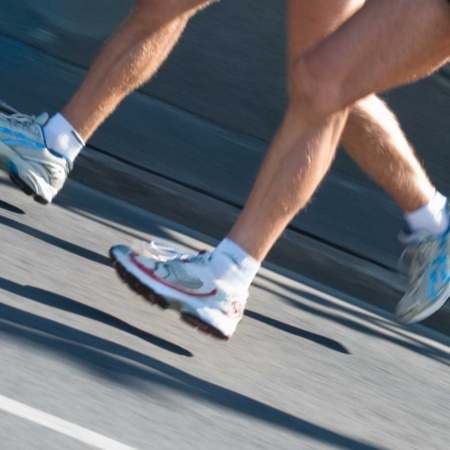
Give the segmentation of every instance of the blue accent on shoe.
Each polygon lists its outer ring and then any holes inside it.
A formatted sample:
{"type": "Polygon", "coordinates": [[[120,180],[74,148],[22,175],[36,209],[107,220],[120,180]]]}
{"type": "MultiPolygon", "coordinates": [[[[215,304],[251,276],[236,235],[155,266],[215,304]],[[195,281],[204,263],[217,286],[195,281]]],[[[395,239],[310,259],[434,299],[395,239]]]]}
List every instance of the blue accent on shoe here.
{"type": "Polygon", "coordinates": [[[67,158],[63,155],[51,149],[47,148],[47,149],[53,156],[67,160],[67,158]]]}
{"type": "Polygon", "coordinates": [[[0,132],[11,135],[19,139],[21,139],[33,142],[34,140],[31,139],[27,136],[19,132],[14,131],[8,128],[0,126],[0,132]]]}
{"type": "Polygon", "coordinates": [[[450,282],[450,274],[448,271],[448,256],[446,252],[445,245],[446,240],[448,236],[448,233],[445,233],[441,240],[440,250],[438,256],[434,259],[432,263],[432,267],[429,274],[428,287],[428,295],[433,303],[438,297],[438,292],[442,287],[450,282]],[[437,285],[441,285],[439,289],[437,289],[437,285]]]}
{"type": "Polygon", "coordinates": [[[19,174],[19,171],[16,165],[13,161],[9,161],[8,164],[8,169],[10,173],[16,176],[20,175],[19,174]]]}
{"type": "Polygon", "coordinates": [[[19,145],[23,147],[36,149],[37,150],[42,150],[46,148],[42,143],[36,141],[17,139],[2,139],[4,140],[0,140],[6,145],[11,146],[19,145]]]}

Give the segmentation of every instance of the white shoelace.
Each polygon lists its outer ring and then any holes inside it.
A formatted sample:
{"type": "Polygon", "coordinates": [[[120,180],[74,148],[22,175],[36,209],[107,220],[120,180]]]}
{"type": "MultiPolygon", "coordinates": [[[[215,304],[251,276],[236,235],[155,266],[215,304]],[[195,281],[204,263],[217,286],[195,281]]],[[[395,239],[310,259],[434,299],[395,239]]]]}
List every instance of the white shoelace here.
{"type": "Polygon", "coordinates": [[[30,126],[35,124],[41,126],[47,121],[48,117],[48,113],[43,113],[38,116],[22,114],[18,112],[17,114],[13,114],[5,117],[6,120],[11,123],[11,125],[24,129],[30,126]]]}
{"type": "Polygon", "coordinates": [[[211,253],[204,251],[197,253],[186,252],[178,249],[166,241],[157,239],[156,240],[146,241],[135,241],[133,248],[137,253],[146,258],[151,258],[163,262],[178,260],[195,260],[204,264],[208,263],[211,257],[211,253]]]}
{"type": "Polygon", "coordinates": [[[144,257],[152,258],[163,262],[178,259],[189,259],[197,256],[193,253],[184,252],[178,249],[166,241],[155,239],[157,240],[145,241],[136,241],[133,247],[138,253],[144,257]]]}
{"type": "MultiPolygon", "coordinates": [[[[411,273],[413,266],[417,269],[417,266],[423,266],[426,262],[422,256],[421,260],[419,255],[423,255],[425,247],[432,240],[428,234],[419,232],[415,233],[411,233],[401,232],[398,237],[400,242],[406,246],[399,259],[398,266],[398,271],[406,275],[412,276],[414,274],[411,273]],[[418,264],[413,264],[414,258],[418,258],[418,264]]],[[[416,274],[419,271],[415,270],[416,274]]]]}

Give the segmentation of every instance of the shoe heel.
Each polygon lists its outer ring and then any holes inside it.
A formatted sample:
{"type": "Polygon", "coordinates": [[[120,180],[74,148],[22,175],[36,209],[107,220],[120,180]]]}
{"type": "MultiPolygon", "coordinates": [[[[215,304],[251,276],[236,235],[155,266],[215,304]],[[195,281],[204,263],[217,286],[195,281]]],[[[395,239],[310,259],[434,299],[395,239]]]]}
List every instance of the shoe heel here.
{"type": "Polygon", "coordinates": [[[181,312],[181,317],[183,321],[202,332],[209,335],[222,340],[230,340],[232,336],[227,336],[217,329],[209,324],[208,324],[197,317],[189,313],[185,312],[181,312]]]}

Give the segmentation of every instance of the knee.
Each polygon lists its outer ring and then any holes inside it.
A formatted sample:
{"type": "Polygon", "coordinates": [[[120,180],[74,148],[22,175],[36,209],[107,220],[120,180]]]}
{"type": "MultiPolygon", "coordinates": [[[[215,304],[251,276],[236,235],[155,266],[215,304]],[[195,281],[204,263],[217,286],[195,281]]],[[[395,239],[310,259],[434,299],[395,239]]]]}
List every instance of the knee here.
{"type": "Polygon", "coordinates": [[[347,107],[341,101],[342,95],[342,87],[338,79],[331,73],[327,72],[325,65],[312,65],[307,58],[301,57],[294,61],[289,69],[288,80],[288,92],[291,105],[300,105],[312,120],[321,120],[347,107]]]}
{"type": "Polygon", "coordinates": [[[348,120],[348,124],[351,126],[363,127],[366,129],[373,129],[374,125],[380,121],[380,117],[383,121],[389,120],[389,124],[394,124],[398,126],[398,120],[385,101],[375,95],[370,95],[364,98],[363,98],[352,104],[348,120]]]}
{"type": "Polygon", "coordinates": [[[214,1],[215,0],[137,0],[133,12],[140,21],[148,23],[153,23],[157,22],[162,24],[179,21],[180,22],[185,22],[198,11],[214,1]]]}

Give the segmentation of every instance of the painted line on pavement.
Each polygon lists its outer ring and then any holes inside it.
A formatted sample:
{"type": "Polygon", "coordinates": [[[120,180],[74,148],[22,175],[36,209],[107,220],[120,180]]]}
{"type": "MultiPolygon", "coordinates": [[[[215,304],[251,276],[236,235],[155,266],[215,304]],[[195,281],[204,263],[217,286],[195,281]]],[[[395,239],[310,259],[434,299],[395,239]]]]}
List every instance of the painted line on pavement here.
{"type": "Polygon", "coordinates": [[[76,440],[102,450],[138,450],[129,446],[120,443],[114,440],[59,418],[0,395],[0,410],[27,420],[72,438],[76,440]]]}

